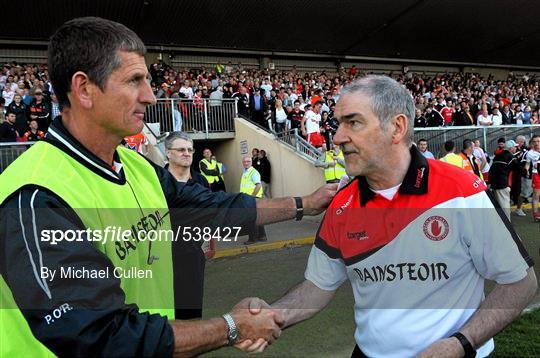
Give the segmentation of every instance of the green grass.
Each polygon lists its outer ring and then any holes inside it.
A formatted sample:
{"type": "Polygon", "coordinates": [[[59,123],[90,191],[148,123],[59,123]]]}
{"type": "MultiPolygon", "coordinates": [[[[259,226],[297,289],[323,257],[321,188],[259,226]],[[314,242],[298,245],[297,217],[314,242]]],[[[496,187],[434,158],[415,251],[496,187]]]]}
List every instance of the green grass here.
{"type": "MultiPolygon", "coordinates": [[[[208,317],[220,315],[244,297],[257,296],[262,298],[269,302],[273,302],[283,295],[290,288],[303,280],[303,274],[310,247],[300,247],[269,252],[222,259],[211,264],[207,269],[204,316],[208,317]]],[[[298,357],[302,356],[319,357],[330,357],[329,350],[332,357],[350,357],[354,343],[353,335],[355,326],[353,318],[353,309],[354,301],[349,283],[340,288],[335,298],[329,306],[314,318],[288,329],[277,342],[268,348],[262,356],[269,357],[298,357]]],[[[233,348],[225,348],[207,355],[213,357],[225,357],[238,356],[240,352],[233,348]]]]}
{"type": "MultiPolygon", "coordinates": [[[[535,272],[538,279],[540,279],[540,223],[532,223],[532,217],[531,210],[525,210],[528,216],[526,217],[518,217],[512,214],[512,222],[517,232],[520,236],[528,252],[535,261],[535,272]]],[[[540,302],[540,291],[537,294],[537,302],[540,302]]]]}
{"type": "Polygon", "coordinates": [[[522,315],[509,326],[495,337],[495,341],[496,349],[492,357],[540,357],[540,309],[534,310],[534,312],[522,315]]]}
{"type": "MultiPolygon", "coordinates": [[[[220,259],[207,265],[205,289],[205,302],[204,317],[220,316],[242,299],[249,296],[261,297],[268,302],[273,302],[296,284],[302,281],[310,247],[295,248],[220,259]]],[[[329,306],[314,318],[286,330],[280,339],[263,353],[260,357],[350,357],[354,344],[353,334],[355,328],[353,307],[354,301],[350,286],[347,282],[339,289],[335,298],[329,306]]],[[[496,336],[496,350],[493,355],[497,357],[518,356],[540,356],[540,310],[530,314],[524,315],[496,336]]],[[[540,225],[531,223],[530,212],[527,218],[512,217],[513,222],[528,251],[536,262],[536,273],[540,278],[540,225]]],[[[225,357],[242,356],[240,352],[233,348],[225,348],[205,355],[211,357],[225,357]]],[[[540,294],[535,300],[540,303],[540,294]]],[[[487,285],[488,291],[493,285],[487,285]]]]}

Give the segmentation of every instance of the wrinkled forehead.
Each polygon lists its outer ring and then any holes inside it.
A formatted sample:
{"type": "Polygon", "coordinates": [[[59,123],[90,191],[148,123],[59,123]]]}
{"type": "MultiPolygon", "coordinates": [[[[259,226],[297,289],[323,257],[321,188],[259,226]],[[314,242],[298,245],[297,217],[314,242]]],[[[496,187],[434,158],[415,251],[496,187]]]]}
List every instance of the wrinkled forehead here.
{"type": "Polygon", "coordinates": [[[180,138],[178,138],[174,140],[172,144],[173,144],[174,147],[193,147],[192,143],[187,140],[180,138]]]}
{"type": "Polygon", "coordinates": [[[340,118],[349,116],[353,114],[363,114],[372,113],[369,99],[363,94],[359,92],[352,92],[350,93],[346,93],[341,96],[335,107],[335,117],[340,118]]]}

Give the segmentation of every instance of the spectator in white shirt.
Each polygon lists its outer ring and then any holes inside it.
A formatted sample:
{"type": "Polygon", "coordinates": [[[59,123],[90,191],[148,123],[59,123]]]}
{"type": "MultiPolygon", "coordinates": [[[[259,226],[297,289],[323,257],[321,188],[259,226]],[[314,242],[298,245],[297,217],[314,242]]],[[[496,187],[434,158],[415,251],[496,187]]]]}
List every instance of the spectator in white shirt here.
{"type": "Polygon", "coordinates": [[[6,86],[2,92],[2,96],[5,100],[5,106],[7,107],[13,100],[15,93],[12,89],[10,85],[11,84],[6,84],[6,86]]]}
{"type": "Polygon", "coordinates": [[[486,179],[486,173],[489,173],[490,165],[488,161],[487,160],[487,155],[483,149],[481,148],[481,144],[480,140],[476,139],[474,142],[473,156],[479,160],[480,164],[480,169],[483,175],[484,175],[484,179],[486,179]]]}
{"type": "Polygon", "coordinates": [[[280,133],[284,131],[286,127],[287,115],[287,113],[280,99],[276,99],[275,106],[276,131],[278,133],[280,133]]]}
{"type": "Polygon", "coordinates": [[[487,109],[484,109],[478,116],[477,121],[477,125],[482,126],[491,126],[493,123],[491,117],[488,113],[487,109]]]}
{"type": "Polygon", "coordinates": [[[179,90],[179,92],[184,94],[185,98],[189,99],[193,99],[193,94],[194,96],[193,90],[190,86],[190,82],[187,79],[179,90]]]}
{"type": "Polygon", "coordinates": [[[265,83],[261,85],[260,88],[265,90],[264,92],[265,96],[268,100],[271,98],[272,84],[271,86],[270,81],[271,80],[267,79],[263,82],[265,83]]]}
{"type": "Polygon", "coordinates": [[[287,93],[289,97],[289,101],[290,105],[294,105],[295,101],[298,99],[298,95],[297,94],[293,92],[291,88],[288,88],[287,91],[287,93]]]}
{"type": "Polygon", "coordinates": [[[498,109],[496,108],[494,108],[491,117],[492,125],[497,126],[502,125],[503,123],[503,119],[502,115],[498,109]]]}
{"type": "MultiPolygon", "coordinates": [[[[311,134],[316,133],[320,133],[320,128],[321,116],[320,111],[322,103],[318,100],[313,107],[313,109],[307,109],[305,114],[303,123],[302,127],[302,131],[307,137],[309,142],[311,134]]],[[[306,108],[308,108],[307,106],[306,104],[306,108]]]]}

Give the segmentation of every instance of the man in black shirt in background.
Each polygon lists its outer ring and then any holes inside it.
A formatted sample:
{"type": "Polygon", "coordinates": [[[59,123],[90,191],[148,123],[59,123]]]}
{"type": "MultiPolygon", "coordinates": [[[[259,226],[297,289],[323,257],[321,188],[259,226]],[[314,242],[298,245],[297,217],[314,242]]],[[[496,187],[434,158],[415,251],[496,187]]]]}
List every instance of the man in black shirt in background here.
{"type": "MultiPolygon", "coordinates": [[[[201,246],[201,242],[178,240],[172,243],[174,278],[175,319],[185,320],[202,318],[202,308],[204,288],[204,283],[205,257],[201,246]]],[[[210,189],[208,182],[201,174],[191,169],[193,158],[194,148],[192,139],[185,133],[179,132],[172,132],[165,140],[166,154],[169,162],[165,167],[175,178],[178,182],[196,183],[210,189]]]]}
{"type": "Polygon", "coordinates": [[[257,154],[257,158],[253,160],[253,165],[259,172],[261,176],[262,186],[264,191],[263,196],[267,198],[271,198],[270,184],[271,176],[271,165],[266,155],[266,151],[261,149],[257,154]]]}
{"type": "Polygon", "coordinates": [[[16,142],[19,135],[15,129],[15,125],[16,115],[9,111],[6,115],[6,121],[0,124],[0,142],[16,142]]]}

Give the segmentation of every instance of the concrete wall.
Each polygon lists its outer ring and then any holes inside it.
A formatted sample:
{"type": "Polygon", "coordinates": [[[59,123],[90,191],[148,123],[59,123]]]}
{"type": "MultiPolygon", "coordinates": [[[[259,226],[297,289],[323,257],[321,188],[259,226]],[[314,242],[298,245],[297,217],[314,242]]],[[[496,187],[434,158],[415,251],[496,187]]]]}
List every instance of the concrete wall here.
{"type": "Polygon", "coordinates": [[[470,67],[464,67],[464,72],[468,73],[472,72],[473,73],[478,73],[483,77],[487,78],[490,74],[493,75],[495,80],[506,80],[510,71],[506,69],[496,68],[490,68],[470,67]]]}
{"type": "MultiPolygon", "coordinates": [[[[4,63],[14,61],[21,63],[40,64],[47,63],[47,53],[46,49],[30,49],[18,48],[12,49],[6,48],[0,48],[0,63],[4,63]]],[[[2,47],[5,45],[0,45],[2,47]]]]}
{"type": "Polygon", "coordinates": [[[265,149],[272,167],[271,176],[271,191],[273,197],[306,195],[312,192],[325,183],[323,170],[315,167],[310,162],[296,154],[295,152],[279,142],[273,136],[243,119],[237,118],[235,122],[236,134],[235,138],[216,145],[215,153],[219,160],[223,162],[227,168],[225,179],[228,192],[235,192],[239,190],[239,184],[243,169],[242,165],[241,142],[247,141],[248,154],[250,157],[252,148],[265,149]]]}

